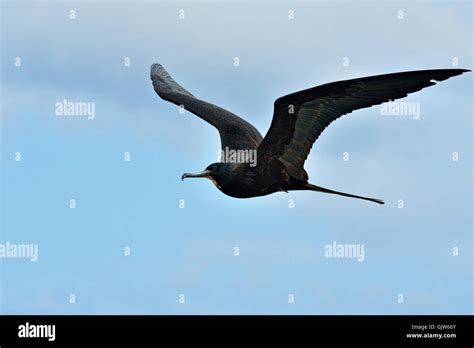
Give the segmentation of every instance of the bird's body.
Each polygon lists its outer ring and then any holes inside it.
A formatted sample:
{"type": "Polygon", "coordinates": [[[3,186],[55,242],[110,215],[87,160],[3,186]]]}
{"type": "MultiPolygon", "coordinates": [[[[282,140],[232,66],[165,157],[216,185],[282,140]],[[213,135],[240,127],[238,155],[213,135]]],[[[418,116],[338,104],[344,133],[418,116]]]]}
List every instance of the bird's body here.
{"type": "Polygon", "coordinates": [[[275,192],[291,190],[289,181],[290,177],[283,166],[279,165],[280,169],[275,166],[275,172],[271,175],[259,175],[257,167],[253,167],[246,163],[220,163],[218,171],[222,174],[215,178],[209,177],[214,184],[220,191],[229,196],[236,198],[249,198],[267,195],[275,192]]]}
{"type": "Polygon", "coordinates": [[[217,128],[220,134],[222,151],[240,152],[247,154],[237,161],[230,159],[209,165],[203,172],[191,174],[183,174],[182,178],[195,177],[204,177],[210,179],[220,191],[229,196],[237,198],[248,198],[262,196],[281,191],[308,190],[334,194],[367,200],[382,204],[382,200],[354,195],[326,189],[309,183],[307,174],[303,166],[313,144],[328,125],[343,115],[361,108],[365,108],[400,98],[434,84],[433,80],[441,81],[468,71],[463,69],[446,69],[414,71],[374,76],[331,83],[304,90],[278,98],[274,104],[274,116],[269,130],[264,138],[251,124],[234,114],[217,106],[198,99],[173,80],[161,65],[153,64],[151,68],[151,77],[155,91],[162,98],[189,110],[217,128]],[[255,162],[248,160],[255,157],[255,162]]]}

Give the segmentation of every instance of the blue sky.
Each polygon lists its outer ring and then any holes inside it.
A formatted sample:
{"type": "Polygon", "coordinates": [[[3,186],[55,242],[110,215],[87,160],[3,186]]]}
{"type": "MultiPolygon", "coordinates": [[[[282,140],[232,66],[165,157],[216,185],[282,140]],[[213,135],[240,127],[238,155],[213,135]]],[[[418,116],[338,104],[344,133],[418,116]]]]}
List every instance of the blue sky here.
{"type": "Polygon", "coordinates": [[[225,196],[206,180],[180,181],[181,173],[201,170],[216,160],[220,144],[217,131],[193,115],[159,99],[150,84],[149,67],[159,61],[175,79],[194,94],[243,116],[265,134],[271,122],[274,100],[282,95],[331,81],[399,71],[451,67],[455,56],[460,68],[472,68],[472,5],[469,1],[441,2],[242,2],[127,2],[1,1],[2,172],[1,242],[38,244],[39,260],[1,258],[0,311],[9,314],[394,314],[472,314],[473,289],[472,226],[472,75],[466,73],[407,97],[404,101],[420,103],[421,118],[381,115],[380,106],[358,111],[333,123],[318,140],[305,164],[312,183],[337,190],[385,199],[385,205],[311,192],[281,193],[243,201],[225,196]],[[324,246],[333,242],[365,245],[365,261],[325,258],[324,246]],[[55,116],[55,104],[63,100],[95,102],[96,118],[55,116]],[[68,208],[69,199],[76,199],[76,209],[68,208]],[[126,150],[132,155],[129,163],[122,159],[126,150]],[[21,162],[14,161],[15,151],[22,154],[21,162]],[[288,303],[288,294],[295,294],[295,303],[288,303]],[[21,67],[15,67],[15,57],[21,57],[21,67]],[[76,10],[76,19],[69,19],[70,10],[76,10]],[[288,19],[288,10],[294,10],[295,19],[288,19]],[[124,247],[130,247],[131,256],[124,256],[124,247]],[[404,199],[404,209],[398,208],[398,199],[404,199]],[[130,57],[131,66],[124,66],[124,58],[130,57]],[[459,153],[459,161],[452,161],[453,152],[459,153]],[[185,303],[178,303],[180,293],[185,295],[185,303]],[[349,161],[343,161],[343,152],[349,152],[349,161]],[[234,248],[239,246],[240,256],[233,256],[234,248]],[[453,247],[459,248],[459,256],[453,256],[453,247]],[[234,66],[234,57],[239,57],[240,66],[234,66]],[[343,66],[344,57],[349,58],[349,66],[343,66]],[[177,18],[184,8],[185,19],[177,18]],[[77,302],[68,301],[73,293],[77,302]]]}

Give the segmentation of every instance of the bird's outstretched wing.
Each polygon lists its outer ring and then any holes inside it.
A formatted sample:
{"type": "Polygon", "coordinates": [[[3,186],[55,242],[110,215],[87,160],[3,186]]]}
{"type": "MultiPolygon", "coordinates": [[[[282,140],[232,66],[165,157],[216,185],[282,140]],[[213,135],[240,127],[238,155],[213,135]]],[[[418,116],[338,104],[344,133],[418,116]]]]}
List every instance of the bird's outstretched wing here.
{"type": "Polygon", "coordinates": [[[270,128],[257,150],[259,168],[263,171],[270,170],[271,164],[276,160],[280,161],[286,168],[291,176],[299,180],[308,181],[308,176],[303,166],[313,144],[328,125],[338,118],[355,110],[368,107],[392,100],[405,97],[410,93],[418,91],[426,87],[436,84],[433,80],[441,81],[468,71],[463,69],[446,69],[442,70],[427,70],[395,73],[354,79],[330,83],[297,92],[278,98],[274,104],[274,114],[270,128]]]}
{"type": "Polygon", "coordinates": [[[176,82],[160,64],[153,64],[151,67],[151,78],[154,89],[161,98],[180,106],[193,113],[217,128],[220,135],[222,149],[237,150],[256,149],[263,138],[256,128],[246,121],[234,114],[213,104],[198,99],[176,82]]]}

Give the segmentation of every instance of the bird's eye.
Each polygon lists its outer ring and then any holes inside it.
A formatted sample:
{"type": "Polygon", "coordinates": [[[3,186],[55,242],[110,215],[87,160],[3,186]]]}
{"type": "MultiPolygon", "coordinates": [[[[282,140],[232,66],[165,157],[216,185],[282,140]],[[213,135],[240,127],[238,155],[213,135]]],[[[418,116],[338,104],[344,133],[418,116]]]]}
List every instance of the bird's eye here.
{"type": "Polygon", "coordinates": [[[217,172],[217,166],[213,166],[212,169],[212,171],[217,172]]]}

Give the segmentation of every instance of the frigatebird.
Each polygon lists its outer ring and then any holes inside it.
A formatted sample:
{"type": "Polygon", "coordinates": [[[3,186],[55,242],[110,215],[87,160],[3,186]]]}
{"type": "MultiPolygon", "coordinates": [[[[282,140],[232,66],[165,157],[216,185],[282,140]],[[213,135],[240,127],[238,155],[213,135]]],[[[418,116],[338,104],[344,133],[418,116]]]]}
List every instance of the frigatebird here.
{"type": "Polygon", "coordinates": [[[304,168],[304,163],[313,145],[325,128],[338,118],[355,110],[369,107],[398,99],[449,78],[471,70],[461,69],[441,69],[401,72],[353,79],[329,83],[282,96],[275,100],[273,118],[267,134],[263,137],[253,125],[227,110],[197,98],[176,82],[160,64],[151,64],[151,77],[154,89],[161,98],[177,105],[193,113],[217,128],[220,135],[222,151],[232,151],[245,154],[237,160],[228,160],[210,164],[204,171],[197,173],[184,173],[181,178],[208,178],[226,195],[237,198],[248,198],[267,195],[279,191],[308,190],[334,194],[361,199],[383,204],[383,200],[339,192],[308,183],[308,175],[304,168]],[[256,163],[250,163],[248,154],[256,153],[256,163]]]}

